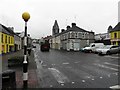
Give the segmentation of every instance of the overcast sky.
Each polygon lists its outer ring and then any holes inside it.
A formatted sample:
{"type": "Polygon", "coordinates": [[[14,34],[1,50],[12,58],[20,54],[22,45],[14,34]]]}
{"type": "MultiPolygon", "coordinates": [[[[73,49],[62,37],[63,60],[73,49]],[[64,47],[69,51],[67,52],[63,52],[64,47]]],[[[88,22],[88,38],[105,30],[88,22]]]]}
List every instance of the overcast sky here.
{"type": "Polygon", "coordinates": [[[28,22],[28,33],[34,38],[41,38],[42,36],[44,37],[52,34],[52,27],[54,23],[55,20],[57,20],[59,25],[60,29],[66,29],[66,26],[69,25],[71,26],[71,23],[75,21],[76,25],[86,30],[91,31],[91,30],[95,32],[96,33],[106,33],[107,31],[108,26],[111,25],[114,27],[118,22],[118,1],[120,0],[0,0],[0,23],[6,26],[14,27],[14,31],[16,32],[20,32],[24,31],[24,22],[22,18],[22,13],[26,11],[29,12],[31,17],[29,21],[28,22]]]}

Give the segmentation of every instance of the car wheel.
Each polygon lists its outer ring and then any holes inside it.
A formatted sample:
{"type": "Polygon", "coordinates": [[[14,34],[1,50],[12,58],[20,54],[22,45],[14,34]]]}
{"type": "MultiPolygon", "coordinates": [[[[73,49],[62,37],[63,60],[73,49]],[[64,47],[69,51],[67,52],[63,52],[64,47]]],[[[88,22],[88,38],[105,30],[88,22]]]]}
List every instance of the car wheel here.
{"type": "Polygon", "coordinates": [[[108,52],[105,54],[110,55],[110,51],[106,51],[108,52]]]}
{"type": "Polygon", "coordinates": [[[92,53],[92,50],[88,51],[91,53],[92,53]]]}

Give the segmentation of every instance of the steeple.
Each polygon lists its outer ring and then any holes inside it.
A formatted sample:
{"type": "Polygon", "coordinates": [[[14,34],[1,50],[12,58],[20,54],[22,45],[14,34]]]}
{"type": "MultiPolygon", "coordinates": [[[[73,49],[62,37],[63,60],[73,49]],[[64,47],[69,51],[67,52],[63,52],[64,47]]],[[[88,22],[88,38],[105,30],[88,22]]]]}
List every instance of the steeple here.
{"type": "Polygon", "coordinates": [[[111,25],[108,27],[108,31],[106,32],[110,33],[112,30],[113,29],[111,25]]]}
{"type": "Polygon", "coordinates": [[[59,32],[59,27],[57,21],[56,19],[52,29],[52,35],[58,34],[59,32]]]}

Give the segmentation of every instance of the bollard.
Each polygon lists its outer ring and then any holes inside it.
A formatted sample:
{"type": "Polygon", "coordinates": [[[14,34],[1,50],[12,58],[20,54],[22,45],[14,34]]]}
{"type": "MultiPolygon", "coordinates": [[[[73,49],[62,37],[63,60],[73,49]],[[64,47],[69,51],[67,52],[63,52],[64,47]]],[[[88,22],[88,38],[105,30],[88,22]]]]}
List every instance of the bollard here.
{"type": "Polygon", "coordinates": [[[2,89],[7,89],[10,88],[8,89],[12,88],[16,88],[16,78],[15,71],[13,70],[5,70],[7,71],[2,72],[2,89]]]}

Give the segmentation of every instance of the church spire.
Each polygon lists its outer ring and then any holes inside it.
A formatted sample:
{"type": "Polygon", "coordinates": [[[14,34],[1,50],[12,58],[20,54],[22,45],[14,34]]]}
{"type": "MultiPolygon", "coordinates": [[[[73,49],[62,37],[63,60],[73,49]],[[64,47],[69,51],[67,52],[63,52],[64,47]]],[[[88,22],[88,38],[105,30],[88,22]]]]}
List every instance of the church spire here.
{"type": "Polygon", "coordinates": [[[59,32],[59,27],[57,21],[58,20],[55,20],[52,31],[52,35],[58,34],[59,32]]]}

